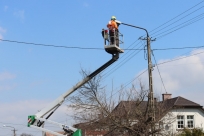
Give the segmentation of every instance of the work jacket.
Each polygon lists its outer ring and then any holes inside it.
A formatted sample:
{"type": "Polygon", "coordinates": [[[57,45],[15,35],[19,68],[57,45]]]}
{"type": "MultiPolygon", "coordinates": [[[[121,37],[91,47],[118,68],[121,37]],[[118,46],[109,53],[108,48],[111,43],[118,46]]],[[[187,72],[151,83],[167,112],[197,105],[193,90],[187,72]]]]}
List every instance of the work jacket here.
{"type": "Polygon", "coordinates": [[[118,30],[118,27],[115,21],[113,20],[109,21],[109,23],[107,25],[107,26],[109,29],[110,30],[115,31],[113,30],[118,30]]]}

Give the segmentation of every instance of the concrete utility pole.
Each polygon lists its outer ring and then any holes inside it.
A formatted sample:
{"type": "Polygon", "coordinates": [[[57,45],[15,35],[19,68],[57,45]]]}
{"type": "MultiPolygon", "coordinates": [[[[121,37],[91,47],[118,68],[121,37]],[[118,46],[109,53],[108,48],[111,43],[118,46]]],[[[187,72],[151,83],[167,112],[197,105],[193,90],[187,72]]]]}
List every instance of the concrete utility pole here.
{"type": "Polygon", "coordinates": [[[148,117],[152,118],[151,119],[151,121],[155,121],[155,112],[154,101],[153,88],[153,84],[152,71],[153,71],[152,69],[153,67],[151,59],[151,47],[150,45],[151,39],[148,35],[147,38],[139,38],[142,40],[147,40],[147,44],[148,60],[148,66],[149,82],[149,88],[148,101],[148,105],[147,109],[148,117]]]}
{"type": "Polygon", "coordinates": [[[143,28],[136,26],[131,25],[123,23],[121,23],[121,24],[136,28],[140,29],[145,30],[147,37],[141,40],[146,40],[147,42],[148,58],[148,66],[149,82],[149,90],[148,99],[148,103],[147,107],[146,112],[148,116],[148,120],[150,117],[151,121],[155,121],[155,114],[154,103],[153,88],[152,70],[153,66],[152,67],[151,54],[151,49],[150,42],[151,40],[149,36],[148,31],[144,28],[143,28]]]}

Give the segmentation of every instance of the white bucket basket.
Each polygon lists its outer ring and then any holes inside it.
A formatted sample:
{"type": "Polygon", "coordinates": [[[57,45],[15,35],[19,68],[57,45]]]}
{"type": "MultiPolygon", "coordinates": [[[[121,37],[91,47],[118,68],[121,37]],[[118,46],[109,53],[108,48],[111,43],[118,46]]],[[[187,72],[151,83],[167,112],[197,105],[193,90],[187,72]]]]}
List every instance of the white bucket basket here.
{"type": "Polygon", "coordinates": [[[119,32],[114,32],[113,35],[110,35],[108,32],[108,30],[104,30],[103,32],[104,40],[104,47],[106,51],[107,52],[111,54],[114,54],[119,52],[120,53],[124,53],[124,51],[121,47],[121,44],[122,46],[124,42],[123,41],[123,35],[119,32]]]}

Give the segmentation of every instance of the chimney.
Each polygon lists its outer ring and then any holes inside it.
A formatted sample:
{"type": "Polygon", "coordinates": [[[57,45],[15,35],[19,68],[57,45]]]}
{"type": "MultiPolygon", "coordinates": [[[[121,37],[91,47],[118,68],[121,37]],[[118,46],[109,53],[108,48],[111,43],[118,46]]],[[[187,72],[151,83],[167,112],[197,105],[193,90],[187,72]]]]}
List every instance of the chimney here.
{"type": "Polygon", "coordinates": [[[171,99],[171,95],[173,94],[169,94],[165,93],[167,94],[162,94],[162,100],[164,101],[168,99],[171,99]]]}

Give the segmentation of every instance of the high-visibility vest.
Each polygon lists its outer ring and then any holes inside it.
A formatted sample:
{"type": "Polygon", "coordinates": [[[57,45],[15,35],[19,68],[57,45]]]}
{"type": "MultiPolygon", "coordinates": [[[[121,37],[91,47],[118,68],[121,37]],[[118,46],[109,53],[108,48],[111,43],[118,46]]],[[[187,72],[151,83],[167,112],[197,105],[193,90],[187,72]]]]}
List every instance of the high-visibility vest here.
{"type": "Polygon", "coordinates": [[[112,30],[113,31],[118,29],[118,27],[115,21],[112,20],[108,22],[107,27],[110,29],[108,30],[112,30]]]}

